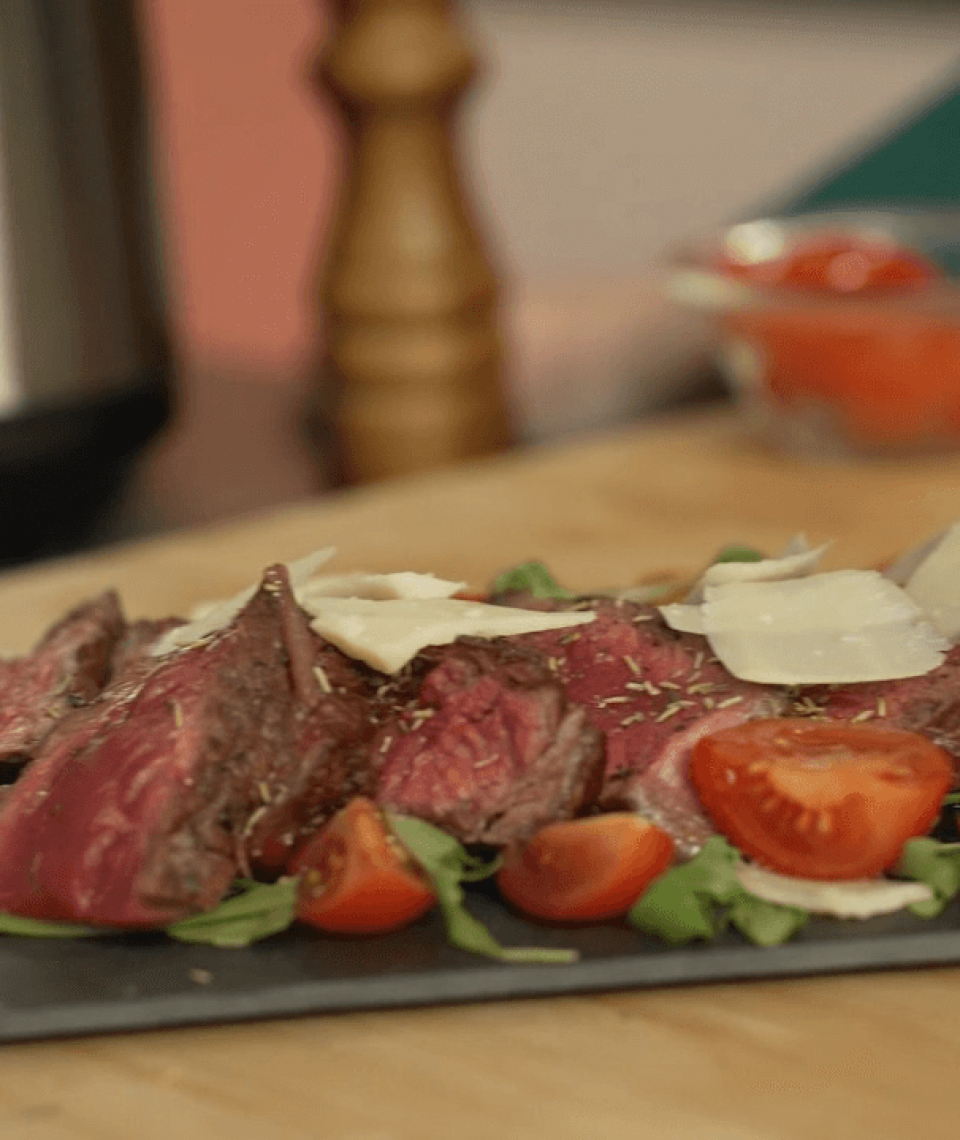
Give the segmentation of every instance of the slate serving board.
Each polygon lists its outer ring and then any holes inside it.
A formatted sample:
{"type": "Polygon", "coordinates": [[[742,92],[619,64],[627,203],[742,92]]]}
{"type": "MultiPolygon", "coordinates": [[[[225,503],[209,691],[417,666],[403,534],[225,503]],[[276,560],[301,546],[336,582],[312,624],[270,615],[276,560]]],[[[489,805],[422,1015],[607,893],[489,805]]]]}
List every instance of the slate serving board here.
{"type": "Polygon", "coordinates": [[[512,914],[495,898],[477,892],[469,904],[505,944],[577,947],[581,961],[567,966],[511,966],[480,959],[447,946],[440,917],[432,915],[406,931],[373,939],[336,941],[307,930],[291,931],[238,951],[173,942],[160,936],[142,935],[64,941],[0,937],[0,1042],[238,1021],[272,1017],[637,988],[953,964],[960,964],[960,908],[951,908],[937,919],[924,921],[905,913],[858,922],[814,920],[791,942],[779,947],[756,948],[732,932],[713,943],[675,948],[616,924],[574,929],[535,927],[512,914]]]}

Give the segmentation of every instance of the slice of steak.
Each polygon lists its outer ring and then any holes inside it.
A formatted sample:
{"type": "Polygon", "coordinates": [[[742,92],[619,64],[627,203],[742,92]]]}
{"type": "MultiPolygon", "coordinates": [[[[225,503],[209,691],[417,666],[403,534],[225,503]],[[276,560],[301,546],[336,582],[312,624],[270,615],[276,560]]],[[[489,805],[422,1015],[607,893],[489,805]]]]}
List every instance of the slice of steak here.
{"type": "MultiPolygon", "coordinates": [[[[272,874],[283,870],[294,850],[354,796],[372,794],[374,776],[372,740],[376,725],[371,715],[371,699],[378,676],[314,634],[306,624],[306,619],[296,606],[298,618],[308,636],[310,678],[301,670],[301,684],[315,687],[297,708],[292,742],[288,751],[275,753],[276,763],[257,780],[255,790],[258,797],[246,824],[242,859],[255,871],[272,874]]],[[[291,596],[283,604],[297,606],[291,596]]],[[[301,649],[305,643],[297,636],[301,649]]]]}
{"type": "Polygon", "coordinates": [[[300,763],[297,746],[309,726],[320,688],[304,695],[294,662],[301,645],[290,630],[293,601],[284,567],[274,567],[266,572],[261,588],[231,625],[208,642],[153,661],[142,654],[96,701],[65,720],[0,804],[0,911],[124,927],[158,927],[217,904],[244,863],[256,810],[300,763]]]}
{"type": "Polygon", "coordinates": [[[691,856],[714,830],[687,778],[687,763],[694,744],[701,736],[759,717],[780,715],[789,701],[781,690],[737,680],[713,657],[703,638],[670,630],[653,606],[601,598],[567,603],[551,603],[552,608],[590,608],[596,615],[595,622],[568,630],[523,635],[515,640],[533,647],[546,656],[571,701],[583,707],[591,724],[606,735],[606,766],[600,806],[639,810],[672,834],[681,854],[691,856]]]}
{"type": "Polygon", "coordinates": [[[116,592],[108,591],[76,607],[48,630],[30,654],[19,658],[0,661],[0,763],[21,764],[29,758],[60,718],[73,709],[90,701],[100,692],[110,675],[112,655],[126,628],[116,592]]]}
{"type": "Polygon", "coordinates": [[[742,712],[729,708],[707,713],[682,730],[675,732],[666,739],[653,763],[638,770],[623,767],[605,779],[599,806],[606,810],[629,810],[638,812],[670,834],[681,857],[691,858],[698,852],[707,838],[717,833],[717,829],[703,808],[698,795],[689,780],[689,759],[696,742],[706,735],[743,722],[742,712]]]}
{"type": "Polygon", "coordinates": [[[875,725],[885,725],[922,734],[941,746],[960,762],[960,646],[954,646],[938,668],[922,676],[898,680],[850,685],[807,687],[790,693],[790,706],[785,715],[825,716],[847,720],[865,721],[875,725]]]}
{"type": "Polygon", "coordinates": [[[778,715],[787,702],[786,695],[774,688],[736,680],[712,655],[703,638],[670,630],[652,606],[601,599],[576,605],[596,613],[595,622],[567,630],[522,635],[517,641],[537,649],[546,656],[569,698],[586,709],[590,722],[607,736],[606,779],[611,781],[624,773],[639,774],[658,763],[667,749],[680,749],[689,732],[700,735],[704,724],[724,727],[756,717],[778,715]]]}
{"type": "Polygon", "coordinates": [[[425,650],[398,678],[382,687],[383,720],[375,742],[379,766],[375,798],[387,808],[431,822],[465,842],[505,846],[524,840],[546,823],[571,817],[594,803],[604,768],[602,735],[588,724],[584,711],[571,705],[540,655],[501,639],[485,641],[463,637],[451,645],[425,650]]]}

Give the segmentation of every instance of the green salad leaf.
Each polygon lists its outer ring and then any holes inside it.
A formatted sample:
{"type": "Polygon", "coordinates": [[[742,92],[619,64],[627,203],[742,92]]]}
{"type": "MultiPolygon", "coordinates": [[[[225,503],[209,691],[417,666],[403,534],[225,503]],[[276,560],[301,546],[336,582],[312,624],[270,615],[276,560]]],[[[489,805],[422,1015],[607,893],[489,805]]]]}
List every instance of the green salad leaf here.
{"type": "Polygon", "coordinates": [[[432,825],[414,818],[387,813],[388,822],[395,834],[426,873],[436,894],[445,921],[448,939],[454,945],[469,952],[507,962],[533,964],[566,964],[577,961],[577,951],[540,947],[504,947],[495,939],[486,926],[465,908],[462,882],[479,881],[495,873],[499,865],[499,858],[489,863],[471,856],[457,840],[432,825]]]}
{"type": "Polygon", "coordinates": [[[768,902],[746,892],[735,873],[742,856],[724,838],[715,836],[708,840],[695,858],[673,868],[655,881],[628,912],[628,921],[636,928],[676,945],[696,940],[711,940],[731,924],[751,941],[761,945],[777,945],[787,940],[809,920],[809,912],[768,902]]]}
{"type": "Polygon", "coordinates": [[[29,918],[0,912],[0,934],[40,938],[78,938],[100,936],[117,932],[110,929],[66,922],[29,918]]]}
{"type": "Polygon", "coordinates": [[[721,549],[713,563],[756,562],[764,560],[765,555],[753,548],[744,545],[732,544],[721,549]]]}
{"type": "Polygon", "coordinates": [[[790,940],[809,920],[811,914],[804,909],[772,903],[743,891],[731,904],[727,914],[730,924],[736,928],[750,941],[758,945],[767,946],[778,945],[790,940]]]}
{"type": "Polygon", "coordinates": [[[933,893],[933,899],[911,904],[908,909],[915,914],[925,918],[934,917],[939,914],[960,890],[960,843],[944,843],[930,837],[922,837],[910,840],[906,843],[893,873],[899,877],[927,884],[933,893]]]}
{"type": "Polygon", "coordinates": [[[205,944],[228,948],[240,948],[287,929],[295,919],[298,884],[297,878],[283,878],[272,884],[259,883],[249,880],[238,880],[236,885],[240,892],[222,902],[212,911],[187,918],[166,927],[165,931],[169,936],[182,941],[205,944]]]}
{"type": "Polygon", "coordinates": [[[492,586],[492,593],[497,594],[518,591],[526,592],[537,598],[569,599],[575,596],[572,592],[561,587],[543,563],[536,561],[528,561],[501,573],[495,580],[492,586]]]}

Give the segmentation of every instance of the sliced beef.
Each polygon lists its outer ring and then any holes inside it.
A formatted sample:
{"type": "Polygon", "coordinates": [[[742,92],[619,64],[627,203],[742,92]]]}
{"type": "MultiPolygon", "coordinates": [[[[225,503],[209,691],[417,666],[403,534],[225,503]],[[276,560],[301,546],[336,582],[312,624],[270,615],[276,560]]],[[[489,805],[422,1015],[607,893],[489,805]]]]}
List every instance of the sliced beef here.
{"type": "MultiPolygon", "coordinates": [[[[216,904],[248,859],[249,843],[265,804],[282,799],[281,790],[300,774],[302,739],[313,733],[315,757],[323,756],[317,712],[323,695],[319,682],[308,692],[299,654],[313,637],[292,598],[284,568],[268,569],[260,590],[230,626],[208,643],[184,649],[161,661],[138,654],[94,703],[66,718],[0,804],[0,911],[126,927],[156,927],[216,904]]],[[[314,810],[319,810],[320,792],[313,788],[314,810]]]]}
{"type": "Polygon", "coordinates": [[[841,719],[862,721],[920,733],[944,748],[960,762],[960,646],[954,646],[939,668],[923,676],[899,680],[851,685],[807,687],[790,693],[790,705],[786,715],[828,716],[841,719]]]}
{"type": "Polygon", "coordinates": [[[590,608],[596,615],[594,622],[573,629],[531,634],[515,639],[544,653],[571,701],[584,707],[589,723],[606,735],[606,768],[600,803],[603,808],[628,808],[641,811],[671,833],[682,853],[692,855],[713,830],[687,777],[687,760],[696,741],[702,736],[753,718],[779,715],[788,702],[787,695],[774,688],[738,681],[712,656],[703,638],[670,630],[654,607],[631,602],[598,599],[569,603],[551,603],[551,608],[590,608]]]}
{"type": "Polygon", "coordinates": [[[464,842],[504,846],[523,840],[548,822],[571,817],[591,804],[598,791],[603,768],[603,736],[588,724],[584,710],[571,705],[541,656],[501,639],[486,641],[463,638],[452,645],[426,650],[395,681],[383,686],[380,696],[385,711],[376,744],[378,763],[376,799],[390,809],[434,823],[464,842]]]}
{"type": "Polygon", "coordinates": [[[701,735],[705,724],[712,730],[761,716],[778,715],[787,702],[786,696],[775,688],[738,681],[712,656],[703,638],[676,632],[667,627],[653,607],[601,599],[590,605],[596,615],[595,622],[573,629],[530,634],[516,639],[544,653],[571,700],[585,708],[591,723],[607,735],[606,779],[610,782],[625,773],[640,774],[661,761],[665,750],[685,747],[678,742],[701,735]]]}
{"type": "Polygon", "coordinates": [[[371,715],[371,699],[375,680],[372,672],[352,661],[331,645],[310,633],[310,676],[316,692],[298,708],[293,738],[288,752],[276,755],[278,762],[254,788],[259,798],[246,823],[243,859],[256,872],[274,873],[283,869],[293,851],[354,796],[372,794],[374,777],[372,740],[376,725],[371,715]]]}
{"type": "Polygon", "coordinates": [[[49,629],[31,653],[20,658],[0,661],[0,762],[8,765],[22,763],[30,757],[60,718],[77,706],[88,703],[100,692],[110,675],[112,655],[126,628],[116,592],[108,591],[74,609],[49,629]]]}

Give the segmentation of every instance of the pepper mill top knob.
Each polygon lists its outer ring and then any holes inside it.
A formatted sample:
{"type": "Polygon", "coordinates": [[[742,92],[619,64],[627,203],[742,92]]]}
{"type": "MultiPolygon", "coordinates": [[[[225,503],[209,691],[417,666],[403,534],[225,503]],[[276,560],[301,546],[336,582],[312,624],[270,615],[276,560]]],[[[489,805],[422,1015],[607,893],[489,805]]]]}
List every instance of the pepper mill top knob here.
{"type": "Polygon", "coordinates": [[[405,109],[444,100],[464,90],[475,77],[476,62],[456,24],[448,17],[446,0],[341,0],[341,31],[320,61],[319,76],[345,106],[405,109]]]}

